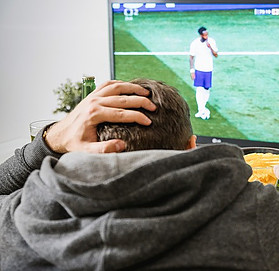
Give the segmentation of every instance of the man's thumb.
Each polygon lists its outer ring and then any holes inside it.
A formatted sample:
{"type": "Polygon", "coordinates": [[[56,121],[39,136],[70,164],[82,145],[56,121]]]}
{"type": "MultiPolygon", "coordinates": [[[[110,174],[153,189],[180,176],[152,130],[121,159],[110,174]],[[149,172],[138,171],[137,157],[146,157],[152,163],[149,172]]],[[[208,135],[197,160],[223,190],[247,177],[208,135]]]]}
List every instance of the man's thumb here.
{"type": "Polygon", "coordinates": [[[124,151],[126,146],[124,141],[118,139],[114,139],[112,140],[90,143],[89,152],[94,153],[107,153],[120,152],[124,151]]]}

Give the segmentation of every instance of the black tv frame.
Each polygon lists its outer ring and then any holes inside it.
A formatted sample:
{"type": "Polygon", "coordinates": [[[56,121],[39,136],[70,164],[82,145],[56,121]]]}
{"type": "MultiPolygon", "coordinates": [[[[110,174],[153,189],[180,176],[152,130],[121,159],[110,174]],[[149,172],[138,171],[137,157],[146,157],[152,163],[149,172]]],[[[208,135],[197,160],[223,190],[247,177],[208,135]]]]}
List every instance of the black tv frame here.
{"type": "MultiPolygon", "coordinates": [[[[268,1],[262,0],[261,1],[257,0],[232,0],[234,1],[226,0],[218,0],[214,1],[210,0],[108,0],[108,7],[109,29],[109,40],[110,62],[110,76],[112,80],[116,78],[114,72],[115,68],[114,57],[114,47],[113,40],[114,42],[113,24],[112,3],[173,3],[198,4],[279,4],[279,0],[268,1]]],[[[270,142],[249,140],[238,139],[230,138],[226,138],[210,136],[205,136],[197,135],[197,144],[208,144],[212,143],[216,144],[221,143],[228,143],[235,144],[241,147],[264,147],[279,148],[279,142],[270,142]]],[[[278,136],[279,134],[279,126],[278,128],[278,136]]],[[[279,141],[279,135],[277,140],[279,141]]]]}

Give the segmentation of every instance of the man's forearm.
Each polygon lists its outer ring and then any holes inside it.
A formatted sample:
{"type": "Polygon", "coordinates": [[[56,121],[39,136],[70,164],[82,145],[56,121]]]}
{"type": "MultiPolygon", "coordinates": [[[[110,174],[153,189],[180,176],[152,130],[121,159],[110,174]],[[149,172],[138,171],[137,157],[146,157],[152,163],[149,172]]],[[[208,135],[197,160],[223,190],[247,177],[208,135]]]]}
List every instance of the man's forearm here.
{"type": "Polygon", "coordinates": [[[217,57],[218,55],[218,53],[212,49],[212,48],[209,43],[209,47],[214,57],[217,57]]]}
{"type": "Polygon", "coordinates": [[[39,169],[44,158],[49,155],[59,158],[61,155],[51,151],[45,143],[42,136],[43,131],[40,131],[34,140],[34,141],[15,151],[15,155],[11,157],[0,165],[0,195],[6,195],[10,194],[18,189],[22,188],[25,182],[32,171],[36,169],[39,169]]]}
{"type": "Polygon", "coordinates": [[[191,56],[191,54],[189,59],[190,65],[190,70],[193,69],[194,69],[194,56],[191,56]]]}
{"type": "Polygon", "coordinates": [[[194,56],[191,56],[190,54],[190,60],[189,58],[190,66],[190,73],[194,73],[195,72],[194,61],[194,56]]]}
{"type": "Polygon", "coordinates": [[[211,51],[214,56],[214,57],[218,57],[218,53],[211,48],[211,51]]]}

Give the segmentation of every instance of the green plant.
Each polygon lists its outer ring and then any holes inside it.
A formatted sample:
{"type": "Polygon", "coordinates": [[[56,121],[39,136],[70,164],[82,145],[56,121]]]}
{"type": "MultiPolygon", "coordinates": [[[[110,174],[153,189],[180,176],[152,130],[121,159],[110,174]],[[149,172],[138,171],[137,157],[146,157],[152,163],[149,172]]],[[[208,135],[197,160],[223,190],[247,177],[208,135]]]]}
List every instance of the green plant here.
{"type": "Polygon", "coordinates": [[[75,107],[81,100],[82,84],[81,82],[72,83],[70,79],[67,79],[65,84],[61,84],[57,89],[53,90],[54,94],[58,95],[58,104],[57,108],[53,111],[53,113],[64,112],[68,113],[72,111],[75,107]]]}

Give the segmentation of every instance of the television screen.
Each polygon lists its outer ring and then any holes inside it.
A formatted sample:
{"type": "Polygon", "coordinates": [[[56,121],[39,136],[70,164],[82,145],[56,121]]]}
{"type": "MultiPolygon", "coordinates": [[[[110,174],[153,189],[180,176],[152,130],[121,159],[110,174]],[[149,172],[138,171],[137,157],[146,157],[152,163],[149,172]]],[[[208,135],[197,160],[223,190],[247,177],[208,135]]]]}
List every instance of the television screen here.
{"type": "Polygon", "coordinates": [[[171,2],[153,1],[137,2],[109,0],[111,40],[111,79],[127,80],[142,77],[159,80],[177,88],[189,105],[194,132],[198,137],[198,143],[211,143],[226,142],[235,143],[241,146],[262,146],[279,147],[279,47],[278,43],[279,31],[279,2],[266,4],[262,3],[198,3],[194,1],[177,1],[171,2]]]}

